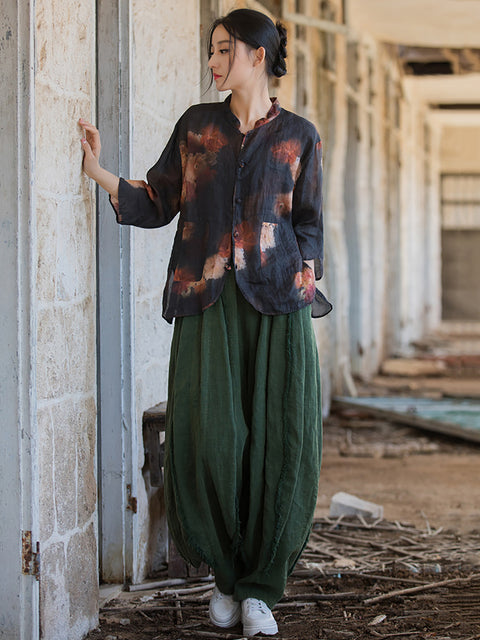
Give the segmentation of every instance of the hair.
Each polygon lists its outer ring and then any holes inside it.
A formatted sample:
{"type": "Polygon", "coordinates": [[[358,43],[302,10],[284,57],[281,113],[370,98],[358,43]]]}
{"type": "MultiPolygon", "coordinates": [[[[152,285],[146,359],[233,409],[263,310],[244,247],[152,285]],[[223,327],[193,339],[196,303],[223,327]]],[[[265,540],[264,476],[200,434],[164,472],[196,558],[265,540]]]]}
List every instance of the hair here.
{"type": "MultiPolygon", "coordinates": [[[[214,30],[222,24],[233,40],[234,48],[237,40],[244,42],[249,48],[257,50],[260,46],[265,49],[266,72],[270,76],[275,76],[279,78],[286,74],[286,66],[285,59],[287,55],[286,47],[287,43],[287,32],[285,26],[278,20],[275,25],[268,16],[258,11],[250,9],[237,9],[214,21],[210,29],[208,41],[208,55],[211,55],[212,38],[214,30]]],[[[230,69],[232,64],[231,60],[230,69]]]]}

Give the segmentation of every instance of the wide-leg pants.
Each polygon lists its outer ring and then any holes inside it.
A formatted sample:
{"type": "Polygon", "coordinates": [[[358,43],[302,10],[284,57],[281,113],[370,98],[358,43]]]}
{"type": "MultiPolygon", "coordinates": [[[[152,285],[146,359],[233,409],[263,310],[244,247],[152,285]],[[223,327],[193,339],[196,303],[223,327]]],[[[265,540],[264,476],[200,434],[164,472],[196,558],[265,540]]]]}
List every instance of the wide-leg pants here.
{"type": "Polygon", "coordinates": [[[321,458],[322,437],[319,363],[309,307],[290,314],[271,316],[260,314],[244,298],[230,273],[222,294],[216,303],[199,315],[176,319],[171,350],[167,412],[165,475],[165,494],[169,527],[181,556],[197,567],[202,560],[212,566],[219,589],[239,601],[251,596],[263,600],[271,607],[282,597],[288,575],[292,570],[308,538],[316,502],[321,458]]]}

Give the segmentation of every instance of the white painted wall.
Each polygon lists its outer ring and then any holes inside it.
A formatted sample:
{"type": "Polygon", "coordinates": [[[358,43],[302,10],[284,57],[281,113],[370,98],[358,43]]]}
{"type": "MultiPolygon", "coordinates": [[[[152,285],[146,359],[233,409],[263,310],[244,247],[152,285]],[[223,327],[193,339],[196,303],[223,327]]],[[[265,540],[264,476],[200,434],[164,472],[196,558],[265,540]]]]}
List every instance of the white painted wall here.
{"type": "MultiPolygon", "coordinates": [[[[177,1],[168,0],[159,4],[153,0],[133,0],[133,167],[132,176],[143,179],[148,168],[154,164],[164,147],[177,120],[189,105],[200,101],[199,32],[199,2],[191,1],[191,11],[179,11],[177,1]]],[[[177,219],[167,227],[155,230],[134,229],[135,333],[135,390],[139,449],[138,454],[138,466],[140,471],[144,464],[144,455],[142,433],[142,416],[144,411],[167,398],[168,362],[173,325],[169,325],[162,317],[162,295],[177,219]]],[[[138,535],[139,545],[137,564],[134,568],[134,582],[141,581],[152,567],[152,562],[158,562],[162,558],[152,557],[151,551],[157,537],[161,539],[164,523],[161,490],[149,486],[148,477],[144,483],[139,472],[138,493],[138,535]]]]}

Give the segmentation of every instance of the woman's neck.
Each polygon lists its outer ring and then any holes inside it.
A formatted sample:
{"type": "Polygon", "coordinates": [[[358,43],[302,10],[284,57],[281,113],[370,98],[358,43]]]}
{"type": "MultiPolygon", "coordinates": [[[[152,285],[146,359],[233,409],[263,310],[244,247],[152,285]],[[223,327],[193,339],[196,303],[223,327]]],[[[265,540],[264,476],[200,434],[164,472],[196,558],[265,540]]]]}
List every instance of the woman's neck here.
{"type": "Polygon", "coordinates": [[[271,107],[271,102],[268,90],[268,84],[261,91],[253,93],[244,91],[233,90],[230,105],[230,109],[238,119],[240,123],[240,130],[243,134],[254,128],[256,122],[260,119],[266,116],[271,107]]]}

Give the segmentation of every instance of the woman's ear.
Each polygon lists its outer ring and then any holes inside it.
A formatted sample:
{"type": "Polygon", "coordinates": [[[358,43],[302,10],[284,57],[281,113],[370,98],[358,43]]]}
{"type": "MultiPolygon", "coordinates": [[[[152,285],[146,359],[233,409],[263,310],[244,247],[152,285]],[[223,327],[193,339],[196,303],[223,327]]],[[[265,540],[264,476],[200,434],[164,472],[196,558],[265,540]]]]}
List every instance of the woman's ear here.
{"type": "Polygon", "coordinates": [[[265,60],[266,52],[264,47],[260,47],[254,51],[255,57],[254,62],[254,66],[257,66],[262,64],[265,60]]]}

